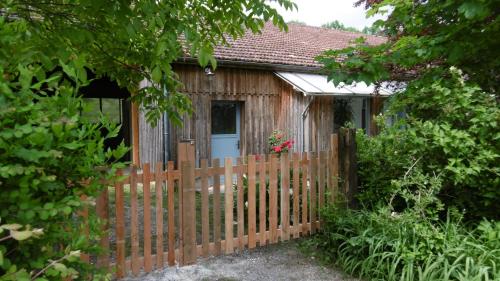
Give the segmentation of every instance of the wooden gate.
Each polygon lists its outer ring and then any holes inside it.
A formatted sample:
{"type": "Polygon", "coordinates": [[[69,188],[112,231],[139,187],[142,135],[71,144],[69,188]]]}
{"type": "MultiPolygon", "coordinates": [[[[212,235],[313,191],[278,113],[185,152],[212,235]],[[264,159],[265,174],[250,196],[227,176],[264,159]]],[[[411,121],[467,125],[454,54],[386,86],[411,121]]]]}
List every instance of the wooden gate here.
{"type": "MultiPolygon", "coordinates": [[[[225,159],[223,167],[217,158],[210,163],[204,158],[197,167],[193,160],[181,161],[176,168],[173,162],[169,162],[166,169],[162,169],[162,163],[157,163],[153,172],[147,163],[142,165],[142,171],[133,166],[127,171],[118,172],[126,175],[124,180],[109,187],[96,201],[96,210],[99,216],[106,221],[108,230],[101,240],[101,246],[108,251],[97,259],[97,265],[110,268],[117,278],[134,275],[177,264],[184,265],[195,263],[198,257],[226,254],[297,238],[314,233],[321,228],[321,217],[319,211],[326,203],[335,201],[338,195],[345,194],[354,180],[339,181],[339,173],[350,175],[351,165],[355,160],[350,152],[339,157],[339,140],[337,135],[331,135],[331,149],[327,151],[276,155],[250,155],[233,162],[231,158],[225,159]],[[339,158],[344,160],[339,166],[339,158]]],[[[190,152],[187,146],[182,153],[189,159],[190,152]]],[[[346,141],[341,137],[341,144],[346,141]]]]}

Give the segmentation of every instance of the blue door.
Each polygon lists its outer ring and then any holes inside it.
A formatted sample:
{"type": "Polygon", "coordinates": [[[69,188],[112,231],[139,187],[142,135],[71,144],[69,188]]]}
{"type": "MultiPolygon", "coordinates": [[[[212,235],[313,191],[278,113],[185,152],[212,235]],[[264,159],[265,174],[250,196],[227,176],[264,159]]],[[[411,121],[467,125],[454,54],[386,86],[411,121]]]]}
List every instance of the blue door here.
{"type": "Polygon", "coordinates": [[[222,101],[213,101],[211,107],[211,153],[212,159],[220,158],[222,164],[225,157],[232,157],[235,164],[236,158],[240,156],[240,104],[236,102],[222,101]]]}

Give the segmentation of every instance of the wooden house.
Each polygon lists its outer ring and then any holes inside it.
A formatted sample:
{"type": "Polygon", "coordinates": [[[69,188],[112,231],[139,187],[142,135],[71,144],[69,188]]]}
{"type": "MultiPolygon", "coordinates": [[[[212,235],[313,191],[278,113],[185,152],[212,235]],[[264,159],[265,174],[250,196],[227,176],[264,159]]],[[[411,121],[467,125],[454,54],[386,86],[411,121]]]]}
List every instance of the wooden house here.
{"type": "Polygon", "coordinates": [[[374,127],[371,123],[374,115],[379,113],[381,109],[380,95],[374,95],[374,87],[359,83],[355,85],[336,87],[321,74],[321,66],[313,59],[325,50],[343,48],[349,45],[357,37],[364,36],[369,44],[381,44],[386,38],[296,24],[289,24],[289,32],[281,32],[271,24],[266,24],[261,34],[247,33],[243,38],[230,42],[230,46],[220,46],[214,51],[218,62],[217,69],[203,69],[197,63],[196,59],[186,57],[180,60],[173,66],[184,86],[181,91],[191,98],[194,112],[191,116],[185,116],[182,127],[173,126],[165,117],[154,128],[145,121],[144,112],[139,110],[137,117],[132,113],[132,126],[138,129],[133,135],[134,161],[139,163],[175,160],[177,156],[177,142],[185,140],[195,140],[196,160],[241,156],[251,154],[269,153],[268,138],[274,130],[280,129],[294,142],[292,151],[318,151],[328,148],[329,137],[340,125],[336,124],[335,111],[342,110],[337,106],[349,106],[352,120],[357,127],[365,129],[367,133],[373,133],[374,127]]]}

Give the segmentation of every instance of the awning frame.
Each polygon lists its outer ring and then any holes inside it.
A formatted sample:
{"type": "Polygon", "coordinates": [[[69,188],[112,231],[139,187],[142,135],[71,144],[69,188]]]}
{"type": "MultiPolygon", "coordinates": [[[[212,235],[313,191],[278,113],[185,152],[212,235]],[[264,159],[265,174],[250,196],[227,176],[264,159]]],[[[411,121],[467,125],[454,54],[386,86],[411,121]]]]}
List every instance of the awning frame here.
{"type": "MultiPolygon", "coordinates": [[[[335,87],[335,91],[332,91],[325,92],[320,88],[303,77],[303,73],[285,72],[274,72],[278,77],[292,86],[296,90],[303,93],[304,96],[330,96],[359,97],[367,97],[376,95],[374,92],[370,93],[361,93],[357,92],[350,87],[345,85],[341,83],[340,85],[335,87]],[[306,85],[315,90],[307,90],[302,87],[295,82],[290,80],[285,74],[293,75],[293,77],[299,80],[306,85]],[[344,91],[336,91],[338,88],[338,90],[342,89],[344,91]]],[[[382,88],[380,90],[385,93],[379,93],[379,95],[384,96],[389,96],[393,94],[386,89],[382,88]]],[[[323,78],[326,79],[326,76],[317,74],[306,74],[310,76],[314,75],[321,79],[323,78]]]]}

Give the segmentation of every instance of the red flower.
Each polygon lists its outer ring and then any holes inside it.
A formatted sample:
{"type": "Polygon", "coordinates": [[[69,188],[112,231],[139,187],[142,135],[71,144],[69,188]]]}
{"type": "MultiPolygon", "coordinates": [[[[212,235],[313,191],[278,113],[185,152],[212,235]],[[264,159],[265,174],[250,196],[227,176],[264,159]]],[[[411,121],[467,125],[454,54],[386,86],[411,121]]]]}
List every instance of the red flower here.
{"type": "Polygon", "coordinates": [[[273,150],[277,153],[280,153],[282,149],[283,148],[279,146],[275,146],[274,148],[273,146],[273,150]]]}

